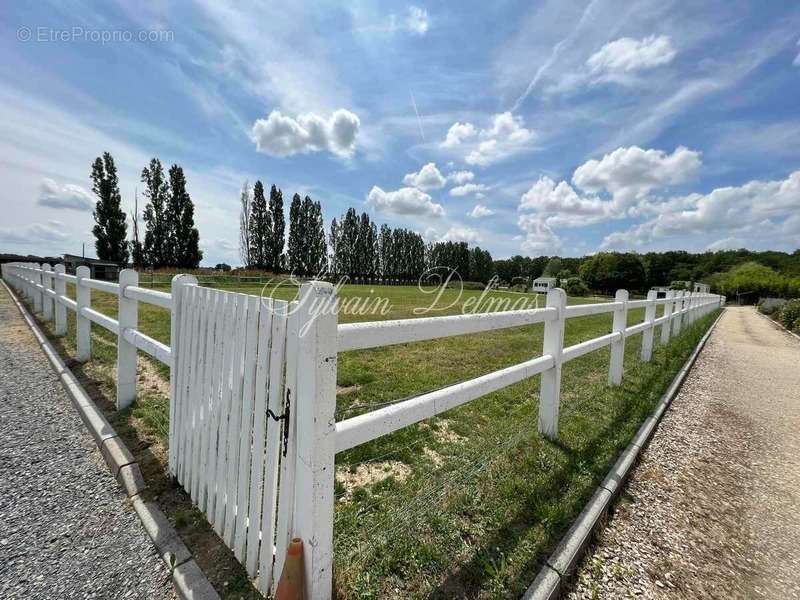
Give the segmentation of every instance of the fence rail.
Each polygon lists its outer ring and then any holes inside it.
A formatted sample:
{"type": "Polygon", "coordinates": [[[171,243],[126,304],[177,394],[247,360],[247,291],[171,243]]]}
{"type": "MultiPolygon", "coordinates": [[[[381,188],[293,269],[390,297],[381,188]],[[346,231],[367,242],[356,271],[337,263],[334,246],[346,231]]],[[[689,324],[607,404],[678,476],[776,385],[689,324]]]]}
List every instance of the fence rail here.
{"type": "Polygon", "coordinates": [[[260,590],[270,592],[282,570],[285,551],[291,536],[304,540],[306,597],[330,599],[333,587],[334,455],[540,374],[538,429],[550,439],[558,436],[562,364],[609,346],[608,385],[622,384],[625,340],[642,334],[641,361],[651,361],[657,327],[662,346],[696,319],[724,305],[724,296],[670,290],[663,299],[650,292],[646,299],[630,300],[626,290],[618,290],[613,302],[567,306],[563,289],[549,290],[545,308],[502,312],[347,324],[337,324],[335,288],[328,282],[303,283],[297,300],[290,303],[201,287],[193,275],[175,275],[169,293],[139,287],[139,274],[129,269],[120,272],[119,284],[89,279],[87,267],[80,267],[74,277],[64,273],[63,265],[3,264],[3,278],[27,297],[45,320],[54,320],[57,335],[66,334],[66,310],[76,313],[76,359],[86,361],[91,356],[90,322],[118,334],[117,406],[122,409],[136,398],[136,350],[141,350],[170,367],[170,410],[169,459],[170,469],[252,577],[258,574],[260,590]],[[543,322],[544,332],[541,354],[521,363],[339,421],[335,419],[337,359],[338,353],[524,326],[543,322]],[[565,322],[570,319],[612,313],[611,332],[564,348],[565,322]],[[145,302],[171,311],[170,347],[138,330],[138,302],[145,302]],[[113,294],[120,300],[117,320],[91,308],[91,289],[113,294]],[[628,310],[645,308],[644,321],[628,326],[628,310]],[[66,283],[76,285],[75,301],[66,296],[66,283]]]}

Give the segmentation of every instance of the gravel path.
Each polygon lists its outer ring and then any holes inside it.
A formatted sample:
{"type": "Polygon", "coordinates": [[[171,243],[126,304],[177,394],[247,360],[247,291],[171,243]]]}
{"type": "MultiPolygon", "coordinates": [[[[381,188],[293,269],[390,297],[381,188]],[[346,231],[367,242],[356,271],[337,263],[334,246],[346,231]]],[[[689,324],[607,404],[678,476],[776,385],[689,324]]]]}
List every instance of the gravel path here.
{"type": "Polygon", "coordinates": [[[581,567],[569,597],[573,600],[588,598],[800,598],[800,364],[800,343],[749,308],[731,307],[724,314],[633,473],[614,514],[581,567]]]}
{"type": "Polygon", "coordinates": [[[108,471],[91,437],[87,432],[47,360],[5,289],[0,285],[0,598],[145,598],[150,599],[175,598],[170,578],[126,497],[108,471]]]}

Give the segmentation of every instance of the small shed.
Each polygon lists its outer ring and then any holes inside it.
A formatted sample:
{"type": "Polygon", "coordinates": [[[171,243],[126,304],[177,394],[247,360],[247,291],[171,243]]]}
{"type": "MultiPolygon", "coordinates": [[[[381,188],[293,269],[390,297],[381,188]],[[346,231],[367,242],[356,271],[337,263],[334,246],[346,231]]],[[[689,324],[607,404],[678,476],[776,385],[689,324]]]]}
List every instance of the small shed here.
{"type": "Polygon", "coordinates": [[[70,274],[75,274],[77,268],[81,266],[87,266],[90,270],[90,278],[95,279],[113,281],[117,281],[120,268],[118,263],[91,258],[87,258],[69,254],[64,254],[64,263],[66,272],[70,274]]]}
{"type": "Polygon", "coordinates": [[[532,286],[532,292],[539,293],[546,293],[557,285],[557,279],[552,277],[540,277],[535,279],[534,280],[532,286]]]}
{"type": "Polygon", "coordinates": [[[696,292],[705,293],[709,293],[710,291],[710,285],[703,283],[699,282],[695,282],[693,287],[693,291],[696,292]]]}

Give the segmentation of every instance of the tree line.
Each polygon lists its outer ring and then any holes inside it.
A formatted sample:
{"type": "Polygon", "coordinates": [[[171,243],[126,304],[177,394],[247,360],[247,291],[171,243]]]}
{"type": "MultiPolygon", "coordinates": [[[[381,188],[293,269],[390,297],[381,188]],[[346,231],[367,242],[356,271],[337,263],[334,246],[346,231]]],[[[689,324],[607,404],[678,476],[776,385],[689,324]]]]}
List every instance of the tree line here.
{"type": "Polygon", "coordinates": [[[141,180],[145,186],[144,195],[147,200],[143,213],[145,227],[144,240],[140,240],[138,222],[138,196],[131,217],[133,225],[133,240],[127,240],[127,218],[121,206],[121,196],[117,171],[113,157],[109,152],[105,152],[93,162],[91,171],[92,189],[98,199],[93,214],[95,224],[92,231],[95,238],[95,247],[98,258],[126,265],[130,259],[134,267],[153,267],[197,268],[202,258],[202,252],[199,248],[199,234],[194,222],[194,206],[187,188],[187,181],[181,165],[173,164],[166,173],[159,159],[154,158],[142,169],[141,180]]]}

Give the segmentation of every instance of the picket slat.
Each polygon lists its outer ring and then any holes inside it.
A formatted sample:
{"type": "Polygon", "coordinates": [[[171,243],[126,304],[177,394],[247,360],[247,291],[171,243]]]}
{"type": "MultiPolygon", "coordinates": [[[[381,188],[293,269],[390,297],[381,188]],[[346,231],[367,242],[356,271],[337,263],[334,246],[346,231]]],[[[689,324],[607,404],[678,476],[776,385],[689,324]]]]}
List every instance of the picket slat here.
{"type": "Polygon", "coordinates": [[[212,410],[211,393],[214,369],[213,365],[215,353],[217,332],[215,326],[216,305],[219,295],[213,290],[209,289],[206,308],[206,334],[207,338],[203,377],[202,391],[197,400],[201,403],[203,414],[203,424],[200,434],[200,441],[196,467],[198,472],[197,487],[193,495],[197,504],[202,509],[205,505],[207,480],[207,452],[212,410]]]}
{"type": "Polygon", "coordinates": [[[257,571],[259,546],[259,532],[261,528],[261,495],[263,491],[264,473],[264,456],[266,437],[267,415],[266,415],[269,379],[270,355],[270,335],[272,324],[272,299],[263,298],[259,307],[259,327],[257,345],[256,374],[255,381],[253,415],[252,456],[249,481],[248,520],[249,525],[247,534],[245,567],[250,577],[255,577],[257,571]]]}
{"type": "Polygon", "coordinates": [[[197,286],[186,286],[184,293],[185,322],[181,324],[181,341],[182,355],[181,359],[183,370],[179,383],[178,396],[178,431],[179,437],[177,441],[178,445],[178,480],[182,485],[184,481],[186,454],[185,447],[188,434],[187,429],[188,413],[187,408],[188,400],[188,383],[191,372],[191,344],[192,338],[191,331],[196,313],[196,307],[194,300],[197,286]]]}
{"type": "MultiPolygon", "coordinates": [[[[270,589],[273,577],[273,558],[276,517],[273,511],[277,489],[281,434],[281,422],[267,418],[265,464],[263,482],[264,487],[262,504],[261,545],[259,555],[260,589],[265,593],[270,589]]],[[[273,300],[272,341],[270,351],[268,408],[275,415],[281,415],[285,394],[285,359],[287,332],[287,320],[288,302],[273,300]]]]}
{"type": "Polygon", "coordinates": [[[224,532],[224,541],[229,548],[233,546],[236,509],[237,483],[239,471],[239,441],[241,433],[241,413],[243,378],[243,360],[245,340],[245,332],[248,304],[248,297],[244,295],[239,295],[235,334],[236,343],[231,374],[232,374],[231,399],[229,414],[229,422],[227,446],[226,503],[226,510],[224,532]]]}
{"type": "MultiPolygon", "coordinates": [[[[294,490],[296,450],[295,442],[296,436],[295,401],[296,403],[297,353],[299,329],[297,303],[293,301],[290,305],[287,327],[285,389],[283,412],[290,410],[290,418],[288,424],[288,442],[283,453],[280,464],[279,493],[278,504],[283,508],[278,512],[274,573],[282,573],[287,548],[292,529],[294,498],[294,490]]],[[[273,589],[277,581],[273,577],[273,589]]],[[[287,428],[285,420],[282,425],[287,428]]]]}
{"type": "Polygon", "coordinates": [[[245,548],[249,501],[249,488],[252,448],[254,392],[256,372],[256,361],[259,321],[259,296],[248,296],[248,309],[245,331],[246,336],[243,363],[243,387],[241,409],[241,426],[239,442],[239,449],[237,495],[237,512],[234,543],[234,552],[239,562],[243,560],[245,548]]]}
{"type": "Polygon", "coordinates": [[[228,417],[231,394],[231,369],[232,369],[235,340],[231,333],[235,323],[236,309],[238,301],[238,296],[233,294],[228,297],[224,328],[225,334],[223,352],[223,362],[218,419],[217,463],[216,472],[216,501],[214,517],[212,524],[217,534],[222,538],[224,523],[224,517],[226,508],[225,485],[227,439],[228,429],[228,417]]]}
{"type": "Polygon", "coordinates": [[[212,382],[210,392],[212,408],[209,434],[206,451],[206,461],[207,481],[206,492],[207,498],[204,510],[211,521],[216,509],[217,487],[217,453],[219,430],[221,394],[224,378],[223,370],[224,358],[223,354],[225,342],[225,322],[228,298],[228,294],[218,293],[218,297],[215,317],[215,343],[217,347],[214,358],[212,382]]]}

